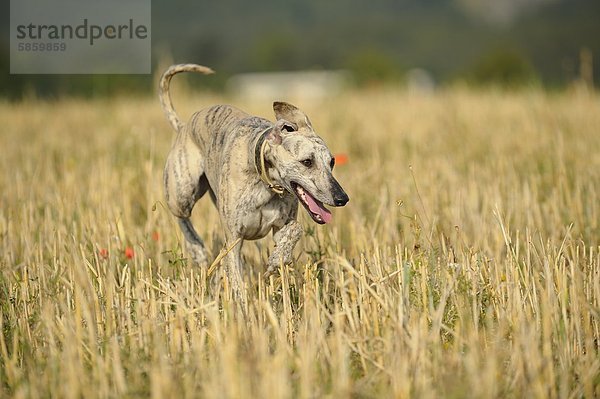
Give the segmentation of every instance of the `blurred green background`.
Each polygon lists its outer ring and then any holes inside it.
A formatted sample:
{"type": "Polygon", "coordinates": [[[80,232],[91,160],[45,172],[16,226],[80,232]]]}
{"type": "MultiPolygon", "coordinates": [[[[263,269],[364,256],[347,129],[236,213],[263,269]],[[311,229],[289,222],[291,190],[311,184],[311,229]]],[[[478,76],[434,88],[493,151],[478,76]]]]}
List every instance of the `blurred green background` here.
{"type": "MultiPolygon", "coordinates": [[[[418,67],[427,72],[438,86],[464,82],[474,85],[496,85],[514,87],[526,85],[542,85],[549,88],[562,88],[582,77],[582,61],[588,83],[600,74],[600,0],[590,0],[320,0],[231,0],[215,1],[153,0],[152,8],[153,71],[169,63],[192,62],[207,65],[219,72],[213,78],[195,80],[209,89],[222,90],[229,77],[240,72],[343,69],[350,72],[357,86],[373,86],[404,82],[408,71],[418,67]]],[[[9,4],[7,0],[2,15],[3,34],[0,43],[0,96],[15,99],[25,96],[55,97],[64,95],[101,96],[127,92],[151,93],[157,77],[149,75],[10,75],[8,47],[9,4]]]]}

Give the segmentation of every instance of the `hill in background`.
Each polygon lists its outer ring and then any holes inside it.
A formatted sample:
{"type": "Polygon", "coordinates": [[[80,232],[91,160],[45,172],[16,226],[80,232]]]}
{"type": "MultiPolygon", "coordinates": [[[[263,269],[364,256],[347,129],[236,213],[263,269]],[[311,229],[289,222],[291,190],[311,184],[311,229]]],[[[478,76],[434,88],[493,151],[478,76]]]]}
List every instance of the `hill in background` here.
{"type": "MultiPolygon", "coordinates": [[[[162,58],[180,62],[196,62],[212,66],[219,71],[218,78],[211,80],[213,85],[222,87],[227,77],[238,72],[315,69],[347,69],[354,73],[359,83],[400,79],[407,70],[418,67],[429,71],[437,82],[442,83],[463,79],[478,83],[518,84],[535,80],[551,86],[562,85],[573,80],[578,74],[580,51],[585,48],[597,57],[600,52],[600,3],[592,0],[514,0],[499,2],[484,0],[382,0],[367,2],[356,0],[331,0],[326,2],[314,0],[258,1],[229,0],[219,2],[155,1],[151,2],[153,7],[152,34],[154,67],[162,58]]],[[[150,90],[153,83],[152,76],[10,76],[6,33],[3,37],[0,65],[2,95],[18,96],[26,89],[39,93],[111,93],[118,88],[150,90]]],[[[3,18],[4,32],[8,32],[7,11],[3,18]]],[[[596,62],[594,75],[599,76],[600,62],[596,62]]]]}

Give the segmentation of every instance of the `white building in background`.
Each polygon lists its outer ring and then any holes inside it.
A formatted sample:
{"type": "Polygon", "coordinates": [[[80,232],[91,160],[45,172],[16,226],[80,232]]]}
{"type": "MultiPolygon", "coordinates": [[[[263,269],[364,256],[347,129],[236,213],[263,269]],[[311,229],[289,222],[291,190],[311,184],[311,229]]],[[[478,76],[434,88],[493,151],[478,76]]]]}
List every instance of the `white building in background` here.
{"type": "Polygon", "coordinates": [[[338,94],[348,86],[350,79],[349,73],[342,71],[298,71],[290,72],[246,73],[233,76],[227,81],[227,90],[232,94],[244,98],[256,100],[274,101],[283,97],[289,98],[310,99],[318,99],[338,94]]]}
{"type": "Polygon", "coordinates": [[[434,92],[436,84],[434,79],[432,75],[427,70],[420,68],[413,68],[408,71],[405,76],[406,85],[407,89],[410,93],[415,93],[426,94],[434,92]]]}

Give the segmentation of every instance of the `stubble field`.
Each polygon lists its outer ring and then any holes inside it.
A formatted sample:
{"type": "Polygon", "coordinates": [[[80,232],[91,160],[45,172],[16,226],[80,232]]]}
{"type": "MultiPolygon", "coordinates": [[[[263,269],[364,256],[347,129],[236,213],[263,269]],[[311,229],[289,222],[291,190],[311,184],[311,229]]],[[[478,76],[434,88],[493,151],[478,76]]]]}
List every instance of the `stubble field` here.
{"type": "MultiPolygon", "coordinates": [[[[346,154],[347,163],[336,166],[335,174],[351,198],[347,207],[334,210],[333,224],[318,226],[300,209],[306,233],[296,249],[297,262],[266,281],[262,277],[272,238],[244,244],[245,274],[249,288],[248,313],[241,314],[220,266],[212,277],[187,263],[178,227],[163,203],[162,169],[173,135],[155,98],[122,97],[102,100],[30,101],[0,104],[0,311],[0,396],[21,398],[38,397],[271,398],[482,397],[572,398],[600,396],[600,96],[575,90],[562,93],[481,91],[454,88],[426,96],[393,90],[353,92],[332,99],[294,103],[305,111],[334,154],[346,154]]],[[[189,93],[178,97],[173,99],[182,116],[213,103],[227,102],[272,120],[271,104],[189,93]]],[[[214,258],[224,247],[217,213],[208,199],[200,200],[193,219],[214,258]]]]}

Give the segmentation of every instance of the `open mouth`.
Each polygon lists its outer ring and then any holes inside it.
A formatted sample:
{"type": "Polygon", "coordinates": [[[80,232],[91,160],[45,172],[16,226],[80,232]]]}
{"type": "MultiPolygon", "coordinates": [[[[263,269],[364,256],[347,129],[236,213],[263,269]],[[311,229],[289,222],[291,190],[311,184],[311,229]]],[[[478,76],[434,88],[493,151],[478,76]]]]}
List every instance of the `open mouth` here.
{"type": "Polygon", "coordinates": [[[310,215],[315,222],[321,224],[329,223],[332,219],[332,215],[330,211],[324,207],[323,203],[315,198],[306,190],[301,186],[294,182],[290,182],[295,194],[298,198],[310,215]]]}

